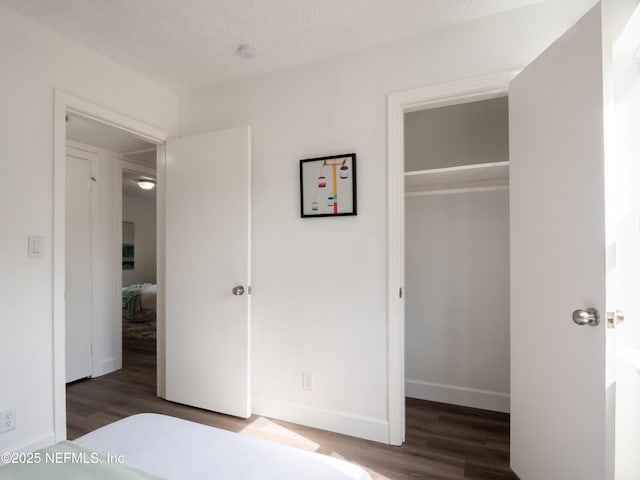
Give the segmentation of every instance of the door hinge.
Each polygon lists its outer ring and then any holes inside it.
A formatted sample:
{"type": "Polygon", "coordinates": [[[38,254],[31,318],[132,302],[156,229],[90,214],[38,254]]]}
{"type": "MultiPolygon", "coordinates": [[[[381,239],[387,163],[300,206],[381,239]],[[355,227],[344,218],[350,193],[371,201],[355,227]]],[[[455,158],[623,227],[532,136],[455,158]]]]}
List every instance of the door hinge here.
{"type": "Polygon", "coordinates": [[[401,286],[399,289],[399,298],[402,299],[403,297],[403,289],[401,286]]]}

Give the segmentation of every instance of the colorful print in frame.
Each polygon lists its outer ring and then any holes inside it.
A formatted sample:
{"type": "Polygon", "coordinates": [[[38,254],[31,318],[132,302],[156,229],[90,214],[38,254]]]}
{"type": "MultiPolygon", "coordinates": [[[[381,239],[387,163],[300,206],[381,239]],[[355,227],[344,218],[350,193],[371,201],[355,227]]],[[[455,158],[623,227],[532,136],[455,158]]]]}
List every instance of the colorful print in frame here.
{"type": "Polygon", "coordinates": [[[300,183],[301,217],[323,217],[357,215],[356,180],[356,153],[346,154],[300,160],[300,183]]]}

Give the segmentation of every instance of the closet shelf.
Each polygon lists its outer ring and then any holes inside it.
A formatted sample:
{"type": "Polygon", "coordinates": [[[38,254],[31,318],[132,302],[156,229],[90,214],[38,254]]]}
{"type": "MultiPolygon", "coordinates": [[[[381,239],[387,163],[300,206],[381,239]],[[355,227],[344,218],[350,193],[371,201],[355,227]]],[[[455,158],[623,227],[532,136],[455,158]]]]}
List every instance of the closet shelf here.
{"type": "Polygon", "coordinates": [[[469,189],[481,187],[491,187],[508,186],[509,172],[509,161],[468,165],[437,169],[407,172],[405,174],[405,193],[453,189],[469,189]]]}

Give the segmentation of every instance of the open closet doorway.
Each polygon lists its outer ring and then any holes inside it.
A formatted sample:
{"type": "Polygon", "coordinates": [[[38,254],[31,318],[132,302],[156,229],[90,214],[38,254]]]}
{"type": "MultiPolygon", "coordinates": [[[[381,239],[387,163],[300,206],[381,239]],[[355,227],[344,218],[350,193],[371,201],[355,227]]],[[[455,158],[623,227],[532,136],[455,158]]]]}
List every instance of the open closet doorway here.
{"type": "Polygon", "coordinates": [[[407,112],[404,116],[405,163],[405,389],[406,397],[501,412],[509,412],[509,200],[508,183],[509,161],[508,106],[507,96],[407,112]]]}
{"type": "MultiPolygon", "coordinates": [[[[483,302],[475,302],[472,290],[460,277],[465,278],[464,267],[478,258],[450,258],[461,254],[449,251],[464,239],[473,254],[474,248],[471,239],[474,229],[487,230],[482,222],[471,228],[468,224],[452,221],[452,211],[437,207],[436,202],[453,203],[453,209],[469,218],[478,205],[467,197],[485,192],[493,196],[504,196],[508,173],[508,160],[489,155],[490,161],[458,154],[464,158],[434,161],[431,165],[413,166],[410,173],[405,172],[405,123],[407,114],[428,110],[436,110],[491,100],[498,104],[505,101],[509,83],[517,72],[511,71],[488,76],[418,88],[390,94],[388,98],[388,209],[389,213],[388,236],[388,294],[389,442],[393,445],[403,445],[406,432],[406,395],[462,405],[490,398],[499,401],[482,407],[501,410],[494,405],[504,402],[504,391],[481,385],[474,376],[474,367],[463,342],[455,343],[463,324],[474,321],[463,317],[458,325],[447,319],[454,309],[448,310],[445,301],[458,308],[455,286],[462,288],[471,308],[484,308],[483,302]],[[431,293],[438,292],[446,298],[436,298],[441,304],[438,311],[428,311],[430,321],[439,322],[435,326],[415,325],[407,326],[406,312],[415,307],[407,300],[412,288],[405,273],[407,262],[405,238],[408,231],[406,205],[425,203],[430,203],[431,215],[443,225],[422,226],[420,235],[447,247],[447,254],[436,255],[434,260],[421,261],[423,267],[417,269],[417,275],[423,275],[439,263],[440,273],[429,280],[434,284],[431,293]],[[428,342],[438,342],[438,328],[455,346],[455,352],[450,352],[441,345],[429,349],[417,339],[406,340],[411,332],[430,329],[428,342]],[[439,352],[449,358],[439,371],[434,371],[436,360],[431,356],[439,352]],[[407,350],[416,344],[417,356],[407,350]],[[439,228],[444,228],[448,224],[449,232],[435,232],[439,228]],[[421,362],[419,368],[414,368],[413,361],[421,362]],[[460,358],[450,359],[456,351],[460,358]],[[449,282],[451,289],[442,289],[449,282]]],[[[453,129],[444,119],[435,117],[436,130],[457,147],[466,142],[459,138],[464,129],[453,129]]],[[[481,350],[480,339],[466,331],[467,342],[476,352],[481,350]]],[[[458,125],[463,127],[468,120],[457,120],[458,125]]],[[[475,281],[484,285],[490,278],[475,281]]],[[[418,312],[423,307],[416,297],[418,312]]],[[[418,291],[426,286],[415,284],[418,291]]],[[[443,159],[444,152],[435,152],[443,159]]],[[[416,207],[417,214],[425,213],[416,207]]],[[[480,143],[486,142],[480,134],[480,143]]]]}

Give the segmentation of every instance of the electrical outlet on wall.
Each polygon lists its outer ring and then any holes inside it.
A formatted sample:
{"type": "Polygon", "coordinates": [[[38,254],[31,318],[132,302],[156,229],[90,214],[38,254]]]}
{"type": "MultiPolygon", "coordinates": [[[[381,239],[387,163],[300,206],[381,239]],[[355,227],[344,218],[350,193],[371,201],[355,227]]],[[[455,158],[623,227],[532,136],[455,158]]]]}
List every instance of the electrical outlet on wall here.
{"type": "Polygon", "coordinates": [[[8,409],[0,412],[0,433],[4,433],[16,429],[16,409],[8,409]]]}
{"type": "Polygon", "coordinates": [[[303,371],[302,378],[302,386],[303,390],[312,391],[314,387],[314,376],[313,372],[309,371],[303,371]]]}

